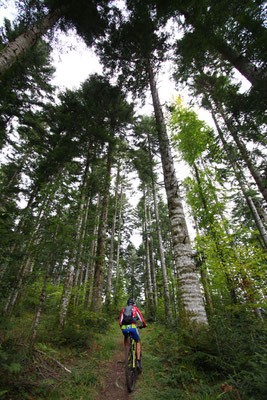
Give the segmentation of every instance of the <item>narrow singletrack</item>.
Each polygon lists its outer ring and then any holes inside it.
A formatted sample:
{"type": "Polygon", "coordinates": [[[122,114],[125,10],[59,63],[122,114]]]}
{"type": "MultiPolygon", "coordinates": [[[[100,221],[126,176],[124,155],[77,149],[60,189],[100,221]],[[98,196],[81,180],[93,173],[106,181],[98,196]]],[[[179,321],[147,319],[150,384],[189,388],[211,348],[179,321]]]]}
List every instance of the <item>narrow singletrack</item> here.
{"type": "Polygon", "coordinates": [[[129,393],[126,386],[125,371],[125,357],[123,339],[122,334],[118,339],[117,344],[118,342],[117,351],[115,355],[109,362],[108,371],[106,377],[105,385],[104,385],[102,393],[100,395],[99,400],[128,400],[132,398],[132,394],[129,393]]]}

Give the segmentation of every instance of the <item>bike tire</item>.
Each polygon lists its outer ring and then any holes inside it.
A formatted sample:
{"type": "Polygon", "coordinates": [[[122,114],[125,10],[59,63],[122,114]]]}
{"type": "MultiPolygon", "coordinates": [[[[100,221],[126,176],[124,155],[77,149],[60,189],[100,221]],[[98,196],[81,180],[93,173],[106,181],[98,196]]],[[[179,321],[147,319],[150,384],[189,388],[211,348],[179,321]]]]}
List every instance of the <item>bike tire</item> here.
{"type": "Polygon", "coordinates": [[[133,356],[131,347],[127,348],[125,364],[126,382],[127,388],[129,392],[132,392],[134,390],[136,375],[135,377],[135,372],[133,368],[133,356]]]}

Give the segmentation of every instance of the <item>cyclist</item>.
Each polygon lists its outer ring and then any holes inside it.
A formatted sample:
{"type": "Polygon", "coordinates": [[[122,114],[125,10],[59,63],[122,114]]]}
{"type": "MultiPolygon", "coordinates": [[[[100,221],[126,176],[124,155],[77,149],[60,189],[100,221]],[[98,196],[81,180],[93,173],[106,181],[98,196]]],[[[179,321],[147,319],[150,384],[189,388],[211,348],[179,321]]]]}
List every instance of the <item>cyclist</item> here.
{"type": "Polygon", "coordinates": [[[137,318],[143,323],[143,327],[148,327],[139,309],[135,305],[135,301],[130,297],[127,301],[127,306],[122,309],[119,320],[119,324],[122,330],[124,337],[124,341],[125,349],[129,344],[129,333],[131,332],[134,339],[136,343],[136,347],[137,369],[141,370],[141,348],[140,335],[137,328],[136,324],[137,318]]]}

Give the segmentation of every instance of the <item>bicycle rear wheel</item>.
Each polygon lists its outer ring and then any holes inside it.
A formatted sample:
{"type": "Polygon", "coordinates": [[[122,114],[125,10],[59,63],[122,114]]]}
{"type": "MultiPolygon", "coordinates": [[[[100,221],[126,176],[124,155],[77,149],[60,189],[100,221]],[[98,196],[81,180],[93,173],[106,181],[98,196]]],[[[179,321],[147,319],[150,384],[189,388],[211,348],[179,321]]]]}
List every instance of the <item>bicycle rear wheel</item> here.
{"type": "Polygon", "coordinates": [[[135,378],[135,372],[133,366],[133,358],[132,349],[130,345],[126,353],[126,363],[125,367],[126,379],[127,388],[129,392],[132,392],[134,389],[136,376],[135,378]]]}

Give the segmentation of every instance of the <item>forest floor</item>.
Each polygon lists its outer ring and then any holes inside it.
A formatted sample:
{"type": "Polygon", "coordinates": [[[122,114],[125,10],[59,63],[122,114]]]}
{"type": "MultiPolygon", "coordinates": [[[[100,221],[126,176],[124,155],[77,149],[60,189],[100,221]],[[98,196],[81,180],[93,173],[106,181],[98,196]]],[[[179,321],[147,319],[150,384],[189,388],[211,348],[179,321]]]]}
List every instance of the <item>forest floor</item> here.
{"type": "Polygon", "coordinates": [[[74,325],[61,336],[56,336],[56,330],[40,330],[40,336],[34,352],[29,355],[25,342],[30,331],[31,319],[24,316],[20,319],[16,318],[10,328],[2,331],[3,346],[0,339],[0,361],[3,360],[3,364],[0,368],[0,398],[4,400],[140,400],[207,400],[216,400],[222,397],[226,400],[259,400],[265,398],[260,395],[243,396],[239,388],[233,385],[233,380],[222,372],[218,363],[218,357],[210,351],[211,343],[207,337],[207,347],[197,348],[183,344],[175,329],[169,329],[159,323],[149,323],[147,328],[141,331],[142,355],[142,374],[138,376],[134,391],[129,394],[126,385],[124,362],[124,350],[123,337],[117,321],[107,324],[104,321],[101,327],[97,326],[93,329],[89,326],[74,325]],[[227,392],[221,389],[226,388],[227,392]]]}
{"type": "MultiPolygon", "coordinates": [[[[157,324],[153,324],[147,328],[141,331],[142,357],[142,373],[138,376],[133,393],[129,393],[126,384],[124,361],[125,357],[123,339],[120,329],[116,332],[114,339],[115,339],[116,347],[109,361],[105,366],[105,379],[101,389],[94,399],[97,400],[136,400],[141,398],[145,400],[153,400],[166,398],[162,396],[166,389],[164,384],[160,383],[158,379],[162,372],[160,362],[163,356],[159,348],[155,348],[156,343],[152,340],[157,331],[157,324]]],[[[178,397],[174,397],[168,400],[174,400],[178,397]]]]}
{"type": "Polygon", "coordinates": [[[124,349],[123,338],[121,333],[117,340],[117,348],[114,353],[109,363],[107,370],[105,384],[104,382],[102,393],[99,394],[99,400],[112,400],[110,399],[119,400],[127,400],[131,398],[131,396],[127,389],[126,385],[125,374],[125,365],[124,360],[125,354],[124,349]]]}

